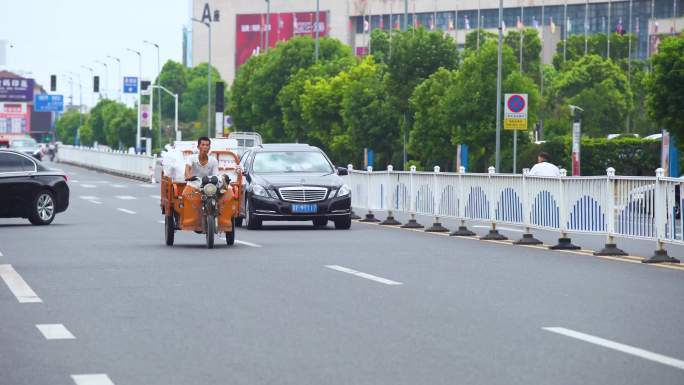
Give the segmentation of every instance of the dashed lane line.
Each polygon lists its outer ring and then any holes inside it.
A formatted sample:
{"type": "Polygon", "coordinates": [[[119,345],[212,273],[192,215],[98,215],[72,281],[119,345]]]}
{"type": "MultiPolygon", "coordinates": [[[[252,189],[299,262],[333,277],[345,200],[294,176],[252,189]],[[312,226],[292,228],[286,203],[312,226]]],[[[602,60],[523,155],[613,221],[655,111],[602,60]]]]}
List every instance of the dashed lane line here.
{"type": "Polygon", "coordinates": [[[7,286],[17,299],[19,303],[42,303],[42,301],[13,267],[9,264],[0,265],[0,276],[7,286]]]}
{"type": "Polygon", "coordinates": [[[551,332],[611,349],[642,358],[648,360],[679,369],[684,370],[684,361],[632,346],[605,339],[599,337],[560,327],[544,327],[541,329],[551,332]]]}
{"type": "Polygon", "coordinates": [[[75,336],[62,324],[36,324],[36,327],[47,340],[71,339],[75,339],[75,336]]]}
{"type": "Polygon", "coordinates": [[[125,213],[130,214],[136,214],[136,212],[134,211],[122,208],[117,208],[117,210],[118,210],[125,213]]]}
{"type": "Polygon", "coordinates": [[[111,184],[111,187],[116,188],[123,188],[127,187],[126,185],[118,184],[111,184]]]}
{"type": "Polygon", "coordinates": [[[107,374],[79,374],[77,375],[71,375],[73,380],[76,385],[115,385],[108,376],[107,374]]]}
{"type": "Polygon", "coordinates": [[[133,200],[137,199],[136,197],[128,195],[117,195],[116,198],[122,200],[133,200]]]}
{"type": "Polygon", "coordinates": [[[96,188],[97,186],[93,184],[80,184],[81,187],[86,188],[96,188]]]}
{"type": "Polygon", "coordinates": [[[261,248],[262,246],[258,244],[253,243],[246,241],[239,240],[235,240],[235,243],[255,248],[261,248]]]}
{"type": "Polygon", "coordinates": [[[159,200],[161,199],[160,195],[149,195],[150,198],[154,199],[159,200]]]}
{"type": "Polygon", "coordinates": [[[336,265],[325,265],[325,267],[333,270],[345,273],[370,280],[388,285],[402,285],[403,283],[391,280],[377,276],[365,273],[348,268],[336,265]]]}

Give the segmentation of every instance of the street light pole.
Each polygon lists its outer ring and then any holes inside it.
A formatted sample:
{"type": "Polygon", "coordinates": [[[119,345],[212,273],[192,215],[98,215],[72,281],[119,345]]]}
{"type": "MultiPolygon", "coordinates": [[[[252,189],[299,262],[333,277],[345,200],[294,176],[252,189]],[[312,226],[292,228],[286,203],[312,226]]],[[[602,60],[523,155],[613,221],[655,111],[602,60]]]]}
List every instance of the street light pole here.
{"type": "MultiPolygon", "coordinates": [[[[159,125],[158,123],[159,133],[159,142],[160,150],[161,152],[162,140],[162,129],[161,116],[162,118],[161,109],[161,90],[157,87],[157,99],[158,119],[159,125]]],[[[161,73],[160,62],[160,52],[159,45],[150,41],[144,40],[143,43],[147,44],[152,45],[156,48],[157,52],[157,81],[158,85],[161,85],[160,77],[161,73]]],[[[154,106],[151,107],[154,108],[154,106]]]]}
{"type": "Polygon", "coordinates": [[[72,75],[76,76],[78,80],[79,90],[79,127],[77,128],[76,135],[74,139],[74,144],[76,145],[80,144],[80,129],[83,123],[82,116],[83,113],[82,108],[83,103],[82,102],[82,85],[81,81],[80,74],[72,72],[69,72],[70,75],[72,75]]]}
{"type": "MultiPolygon", "coordinates": [[[[81,67],[90,71],[91,73],[91,79],[93,78],[94,74],[94,69],[90,67],[82,65],[81,67]]],[[[94,91],[91,87],[91,103],[94,107],[95,103],[96,105],[95,100],[94,91]]]]}
{"type": "MultiPolygon", "coordinates": [[[[316,15],[314,28],[315,30],[315,61],[318,62],[319,56],[319,36],[320,33],[319,28],[319,24],[320,0],[316,0],[316,15]]],[[[390,21],[390,26],[391,24],[391,19],[390,21]]]]}
{"type": "Polygon", "coordinates": [[[109,55],[107,55],[107,58],[113,59],[117,61],[118,67],[118,77],[117,81],[118,87],[117,89],[119,97],[119,102],[122,102],[122,80],[123,82],[121,75],[121,62],[120,58],[109,55]]]}
{"type": "Polygon", "coordinates": [[[138,55],[139,63],[138,91],[137,116],[137,121],[136,140],[135,144],[136,152],[140,152],[141,130],[140,114],[141,102],[141,83],[142,69],[141,52],[128,48],[126,50],[134,53],[138,55]]]}
{"type": "Polygon", "coordinates": [[[193,21],[203,24],[208,28],[208,88],[207,118],[207,123],[208,137],[211,138],[211,30],[212,30],[211,26],[208,22],[204,22],[196,18],[192,18],[193,21]]]}
{"type": "Polygon", "coordinates": [[[107,90],[108,86],[108,65],[106,62],[98,60],[93,61],[104,66],[105,70],[104,77],[104,86],[103,90],[104,92],[104,96],[107,100],[108,96],[107,90]]]}
{"type": "Polygon", "coordinates": [[[270,0],[265,0],[267,4],[267,13],[266,20],[265,35],[265,52],[267,53],[269,50],[269,44],[270,24],[270,0]]]}
{"type": "Polygon", "coordinates": [[[498,16],[499,14],[498,31],[498,44],[497,67],[497,80],[496,111],[496,132],[495,155],[495,167],[497,174],[500,170],[500,166],[501,118],[501,97],[502,75],[502,56],[503,34],[502,26],[503,20],[503,0],[499,0],[499,9],[498,16]]]}
{"type": "Polygon", "coordinates": [[[159,91],[163,90],[164,91],[170,95],[174,97],[175,105],[175,117],[174,121],[175,133],[177,139],[178,137],[178,94],[172,92],[166,88],[160,85],[152,85],[151,87],[155,88],[159,91]]]}

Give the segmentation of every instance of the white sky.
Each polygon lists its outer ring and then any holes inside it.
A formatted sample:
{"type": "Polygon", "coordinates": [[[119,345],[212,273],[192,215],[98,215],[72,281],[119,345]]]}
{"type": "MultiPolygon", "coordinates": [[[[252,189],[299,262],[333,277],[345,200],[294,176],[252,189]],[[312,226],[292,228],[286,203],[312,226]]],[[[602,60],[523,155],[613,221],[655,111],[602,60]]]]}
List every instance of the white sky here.
{"type": "MultiPolygon", "coordinates": [[[[19,73],[26,77],[33,78],[49,91],[51,73],[58,75],[58,92],[68,98],[70,93],[69,81],[63,74],[70,72],[80,74],[83,90],[83,104],[92,105],[92,83],[90,71],[81,66],[92,67],[100,77],[101,89],[105,83],[105,67],[94,60],[105,61],[108,65],[106,89],[110,98],[118,98],[118,67],[116,61],[105,56],[110,55],[121,59],[121,76],[138,76],[138,55],[125,50],[129,48],[142,52],[142,79],[155,77],[157,70],[157,55],[155,46],[143,44],[143,39],[159,44],[161,65],[169,59],[182,62],[182,27],[189,19],[189,0],[0,0],[0,40],[8,40],[7,63],[0,68],[19,73]]],[[[74,103],[78,103],[78,86],[74,84],[74,103]]],[[[123,101],[130,101],[130,96],[123,101]]]]}

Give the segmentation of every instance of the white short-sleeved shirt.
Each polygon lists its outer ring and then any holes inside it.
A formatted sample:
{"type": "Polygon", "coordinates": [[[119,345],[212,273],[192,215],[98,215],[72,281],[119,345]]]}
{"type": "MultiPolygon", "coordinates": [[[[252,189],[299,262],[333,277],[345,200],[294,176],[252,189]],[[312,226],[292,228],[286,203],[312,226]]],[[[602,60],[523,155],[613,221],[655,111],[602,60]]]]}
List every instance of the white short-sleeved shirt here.
{"type": "Polygon", "coordinates": [[[199,154],[194,154],[187,158],[186,164],[192,167],[191,168],[192,176],[196,176],[201,179],[205,176],[217,175],[219,172],[217,159],[215,157],[209,156],[206,164],[201,165],[199,161],[199,154]]]}
{"type": "Polygon", "coordinates": [[[558,167],[550,163],[546,162],[542,162],[534,165],[527,175],[532,176],[555,177],[560,177],[560,171],[558,167]]]}

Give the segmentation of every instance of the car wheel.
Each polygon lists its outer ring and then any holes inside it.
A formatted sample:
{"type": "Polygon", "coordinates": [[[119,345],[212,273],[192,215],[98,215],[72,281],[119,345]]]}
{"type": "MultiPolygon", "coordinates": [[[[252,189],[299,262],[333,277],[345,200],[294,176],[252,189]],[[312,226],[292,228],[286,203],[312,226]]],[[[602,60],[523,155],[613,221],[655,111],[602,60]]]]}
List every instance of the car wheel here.
{"type": "Polygon", "coordinates": [[[254,216],[251,209],[249,201],[249,199],[246,199],[245,210],[245,217],[246,225],[247,229],[252,230],[260,229],[262,225],[262,221],[254,216]]]}
{"type": "Polygon", "coordinates": [[[320,218],[315,218],[313,219],[313,223],[314,227],[324,227],[327,225],[328,219],[324,217],[320,218]]]}
{"type": "Polygon", "coordinates": [[[335,226],[336,229],[341,230],[345,230],[350,228],[351,226],[351,215],[347,215],[347,216],[341,218],[337,218],[334,220],[335,226]]]}
{"type": "Polygon", "coordinates": [[[44,189],[38,193],[34,199],[29,218],[29,221],[34,225],[49,225],[54,219],[56,211],[56,205],[53,193],[44,189]]]}

